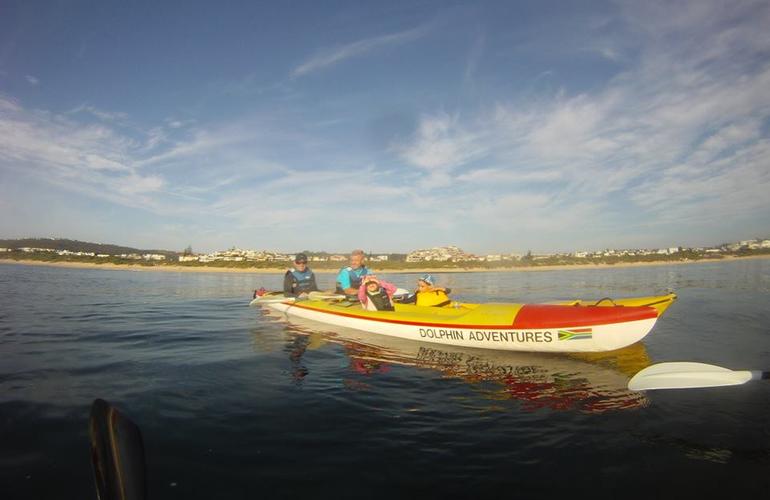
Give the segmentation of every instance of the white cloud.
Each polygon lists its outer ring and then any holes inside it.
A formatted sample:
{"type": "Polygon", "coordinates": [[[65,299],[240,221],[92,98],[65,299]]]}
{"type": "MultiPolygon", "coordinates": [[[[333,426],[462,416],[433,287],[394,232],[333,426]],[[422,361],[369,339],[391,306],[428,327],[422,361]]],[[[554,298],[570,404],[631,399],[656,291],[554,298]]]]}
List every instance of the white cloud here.
{"type": "MultiPolygon", "coordinates": [[[[350,112],[350,97],[332,95],[320,109],[300,99],[270,103],[271,116],[228,116],[220,124],[185,121],[174,110],[161,122],[144,128],[130,122],[131,117],[84,104],[63,115],[25,108],[17,102],[0,96],[0,174],[50,183],[63,190],[131,207],[148,207],[158,215],[173,214],[188,218],[184,225],[209,234],[269,234],[271,238],[347,246],[347,240],[379,241],[399,249],[442,241],[495,246],[510,250],[594,248],[629,240],[641,232],[660,238],[645,244],[677,244],[696,227],[721,229],[718,238],[741,221],[753,221],[751,227],[766,227],[770,212],[770,148],[767,128],[770,121],[770,34],[770,9],[766,2],[741,2],[736,4],[635,2],[621,5],[622,19],[602,17],[597,37],[570,34],[574,51],[596,62],[597,53],[617,64],[600,61],[598,75],[612,67],[619,72],[573,90],[573,79],[555,59],[515,78],[536,90],[483,94],[488,81],[511,72],[489,73],[488,65],[480,65],[482,51],[487,63],[507,50],[494,31],[477,31],[468,50],[455,57],[458,96],[448,86],[404,113],[418,116],[416,128],[402,133],[385,153],[358,145],[360,130],[352,128],[370,118],[366,109],[350,112]],[[348,228],[360,226],[376,229],[364,235],[348,228]]],[[[293,69],[292,77],[307,76],[347,60],[418,39],[427,32],[424,27],[323,49],[293,69]]],[[[526,56],[540,46],[532,43],[515,53],[526,56]]]]}
{"type": "Polygon", "coordinates": [[[463,196],[478,201],[481,188],[492,201],[464,208],[480,224],[491,224],[506,235],[505,218],[531,230],[550,231],[581,240],[623,238],[636,224],[652,227],[668,225],[670,239],[688,232],[687,221],[716,225],[726,230],[732,222],[770,217],[770,155],[766,127],[770,117],[770,60],[770,36],[765,28],[770,22],[770,8],[751,2],[739,6],[740,15],[734,15],[718,5],[706,8],[696,2],[684,4],[672,17],[661,23],[646,23],[654,16],[642,6],[625,20],[638,36],[637,60],[624,58],[625,70],[594,91],[571,95],[565,89],[548,99],[539,96],[526,102],[500,102],[492,109],[466,118],[441,112],[423,117],[414,136],[398,149],[402,159],[432,174],[435,170],[451,177],[443,185],[461,185],[463,196]],[[590,219],[589,231],[580,230],[590,219]],[[537,198],[546,193],[550,202],[537,198]]]}
{"type": "Polygon", "coordinates": [[[179,159],[202,155],[206,154],[207,152],[219,150],[229,145],[241,143],[251,136],[251,131],[233,129],[227,129],[211,131],[207,129],[199,129],[192,132],[193,136],[191,140],[187,141],[181,141],[173,144],[171,148],[138,162],[139,165],[153,165],[171,162],[179,159]]]}
{"type": "Polygon", "coordinates": [[[87,107],[77,108],[64,116],[36,110],[27,110],[9,99],[0,97],[0,172],[12,172],[15,180],[24,179],[53,186],[60,192],[101,200],[132,208],[142,208],[163,216],[169,215],[226,220],[230,227],[254,228],[306,226],[311,220],[321,225],[351,217],[357,220],[387,217],[379,215],[358,215],[357,207],[389,200],[402,200],[412,192],[394,184],[388,171],[371,167],[355,169],[323,165],[299,170],[275,161],[259,159],[260,152],[275,153],[269,147],[283,140],[293,145],[313,143],[270,128],[254,118],[231,122],[224,126],[192,129],[187,140],[171,140],[169,129],[155,126],[131,138],[105,122],[87,107]],[[99,119],[84,122],[73,117],[99,119]]]}
{"type": "Polygon", "coordinates": [[[41,179],[69,190],[132,206],[141,206],[149,201],[144,195],[160,188],[164,184],[161,177],[140,173],[131,160],[134,141],[118,134],[102,125],[80,123],[61,116],[43,112],[26,110],[15,103],[0,97],[0,108],[7,111],[0,118],[0,169],[41,179]]]}
{"type": "Polygon", "coordinates": [[[123,177],[121,185],[119,187],[120,192],[130,195],[138,193],[148,193],[158,191],[163,187],[165,183],[162,177],[155,175],[147,175],[143,176],[132,173],[131,175],[123,177]]]}
{"type": "Polygon", "coordinates": [[[530,171],[501,168],[483,168],[471,171],[458,175],[456,180],[460,182],[465,182],[483,184],[494,186],[509,184],[553,183],[558,181],[562,178],[563,173],[555,169],[547,169],[530,171]]]}
{"type": "Polygon", "coordinates": [[[418,39],[426,34],[426,25],[395,33],[360,40],[344,45],[322,49],[315,55],[293,69],[290,76],[297,78],[321,70],[348,59],[361,56],[372,51],[386,47],[398,45],[418,39]]]}
{"type": "Polygon", "coordinates": [[[103,121],[108,122],[121,122],[127,120],[128,116],[125,112],[110,112],[102,110],[90,105],[81,104],[67,113],[70,114],[86,113],[98,118],[103,121]]]}
{"type": "Polygon", "coordinates": [[[464,83],[467,85],[471,85],[477,71],[477,67],[480,59],[481,59],[486,43],[485,36],[479,34],[476,38],[470,50],[465,64],[464,79],[464,83]]]}
{"type": "Polygon", "coordinates": [[[479,134],[470,132],[461,126],[459,116],[451,116],[445,112],[422,117],[417,130],[409,144],[403,145],[394,145],[393,149],[398,152],[403,159],[413,165],[431,171],[450,169],[467,163],[484,155],[487,150],[479,134]]]}
{"type": "Polygon", "coordinates": [[[36,86],[39,84],[39,79],[31,75],[25,75],[25,78],[27,82],[31,85],[36,86]]]}

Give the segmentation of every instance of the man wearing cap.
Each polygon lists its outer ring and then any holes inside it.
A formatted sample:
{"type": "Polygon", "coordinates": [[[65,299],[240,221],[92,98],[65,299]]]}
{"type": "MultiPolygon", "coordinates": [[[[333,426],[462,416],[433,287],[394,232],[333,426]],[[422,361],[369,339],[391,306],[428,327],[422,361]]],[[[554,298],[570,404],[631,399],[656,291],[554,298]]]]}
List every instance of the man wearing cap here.
{"type": "Polygon", "coordinates": [[[300,253],[295,256],[294,263],[296,265],[285,273],[283,286],[284,296],[289,297],[298,297],[302,298],[306,297],[309,292],[318,290],[314,273],[307,266],[307,255],[300,253]]]}
{"type": "Polygon", "coordinates": [[[356,296],[362,282],[362,278],[370,273],[364,264],[364,251],[356,249],[351,252],[350,261],[350,266],[344,267],[339,271],[336,280],[336,289],[337,293],[343,293],[350,296],[356,296]]]}
{"type": "Polygon", "coordinates": [[[451,300],[448,296],[452,289],[435,286],[435,278],[430,274],[424,274],[417,280],[417,290],[404,299],[401,303],[414,303],[419,306],[438,307],[443,307],[451,304],[451,300]]]}

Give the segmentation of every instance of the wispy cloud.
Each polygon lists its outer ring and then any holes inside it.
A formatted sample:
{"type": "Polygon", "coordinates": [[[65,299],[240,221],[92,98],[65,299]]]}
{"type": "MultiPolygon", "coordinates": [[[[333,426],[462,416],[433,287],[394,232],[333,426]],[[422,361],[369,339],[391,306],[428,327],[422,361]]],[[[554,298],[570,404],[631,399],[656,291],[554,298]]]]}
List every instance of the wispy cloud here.
{"type": "MultiPolygon", "coordinates": [[[[396,91],[375,88],[363,98],[300,80],[356,58],[363,59],[439,33],[427,25],[321,49],[275,80],[260,68],[224,90],[227,103],[208,116],[203,107],[162,110],[168,118],[142,124],[141,113],[115,111],[84,103],[63,114],[35,108],[0,95],[0,175],[12,183],[51,186],[65,198],[108,200],[124,216],[149,209],[158,224],[186,237],[184,227],[209,239],[213,247],[264,240],[264,247],[292,246],[331,249],[360,246],[362,240],[373,248],[399,250],[445,243],[467,245],[470,251],[588,249],[639,241],[646,245],[688,244],[683,237],[703,241],[710,232],[720,239],[735,228],[762,228],[770,218],[770,92],[770,36],[770,6],[765,2],[679,2],[674,9],[666,2],[620,3],[577,24],[562,20],[554,25],[569,31],[569,51],[552,43],[553,24],[510,36],[493,23],[469,24],[465,16],[450,17],[443,42],[424,47],[433,57],[419,78],[406,78],[396,91]],[[366,128],[383,109],[400,116],[383,127],[366,128]],[[587,62],[579,79],[566,56],[587,62]],[[351,227],[375,228],[370,232],[350,231],[351,227]],[[360,106],[364,98],[375,106],[360,106]],[[376,134],[376,146],[366,141],[376,134]]],[[[210,99],[222,98],[222,82],[203,82],[210,99]]]]}
{"type": "Polygon", "coordinates": [[[532,171],[528,172],[502,168],[482,168],[460,174],[456,177],[456,181],[493,186],[501,186],[515,184],[534,184],[555,183],[559,181],[563,178],[563,173],[557,169],[532,171]]]}
{"type": "MultiPolygon", "coordinates": [[[[63,115],[37,110],[28,110],[9,98],[0,98],[0,172],[13,172],[15,179],[24,178],[48,184],[63,192],[103,200],[127,207],[148,210],[160,216],[205,217],[228,221],[227,226],[250,229],[299,226],[347,217],[353,206],[377,199],[401,199],[409,192],[388,182],[388,171],[366,168],[353,177],[349,168],[337,167],[299,170],[279,162],[261,158],[260,151],[267,157],[276,153],[270,148],[283,133],[253,118],[246,118],[220,126],[198,126],[186,132],[184,138],[170,138],[178,130],[172,121],[165,126],[155,126],[138,134],[128,134],[104,120],[124,116],[83,106],[63,115]]],[[[289,142],[307,144],[313,141],[288,138],[289,142]]]]}
{"type": "MultiPolygon", "coordinates": [[[[526,217],[528,229],[553,230],[575,238],[586,238],[563,220],[554,222],[554,213],[591,217],[593,238],[609,242],[615,232],[628,233],[631,224],[669,226],[679,220],[720,226],[726,223],[714,216],[722,213],[731,220],[743,220],[763,214],[770,216],[770,198],[761,193],[770,191],[770,155],[766,125],[770,119],[770,71],[770,37],[759,33],[770,19],[769,8],[757,9],[757,3],[745,3],[742,15],[719,17],[727,12],[716,4],[706,8],[695,2],[686,4],[680,13],[646,33],[646,21],[658,7],[635,8],[624,21],[635,26],[640,34],[638,60],[595,92],[570,95],[565,91],[525,103],[500,101],[494,109],[470,116],[443,112],[423,115],[414,135],[397,149],[403,160],[430,173],[437,170],[444,176],[444,185],[462,186],[462,194],[481,186],[495,202],[462,207],[465,214],[483,225],[499,220],[503,228],[506,216],[526,217]],[[689,40],[673,48],[657,40],[669,40],[686,32],[689,40]],[[626,210],[630,216],[613,222],[615,210],[626,210]]],[[[678,237],[674,232],[663,237],[678,237]]]]}
{"type": "Polygon", "coordinates": [[[421,26],[395,33],[360,40],[344,45],[324,48],[310,58],[293,69],[290,75],[294,78],[304,76],[352,58],[361,56],[375,50],[402,44],[415,40],[425,35],[427,31],[427,26],[421,26]]]}
{"type": "Polygon", "coordinates": [[[31,75],[25,75],[25,78],[27,82],[31,85],[36,86],[40,83],[38,78],[35,77],[31,75]]]}
{"type": "Polygon", "coordinates": [[[16,103],[0,97],[0,108],[5,111],[0,117],[0,169],[13,170],[22,175],[32,175],[69,190],[136,207],[144,206],[149,200],[146,195],[162,188],[165,181],[158,175],[141,173],[133,164],[131,157],[136,142],[130,138],[117,134],[111,129],[102,125],[76,122],[63,115],[24,109],[16,103]]]}
{"type": "Polygon", "coordinates": [[[464,79],[464,85],[471,85],[476,72],[479,61],[485,48],[486,40],[484,35],[478,35],[475,40],[470,50],[465,64],[464,79]]]}
{"type": "Polygon", "coordinates": [[[459,115],[450,115],[444,112],[440,112],[434,115],[426,115],[421,118],[418,128],[408,144],[402,145],[396,144],[392,146],[404,160],[413,165],[430,171],[450,169],[467,163],[472,160],[481,156],[485,153],[487,146],[478,132],[473,132],[463,127],[459,115]]]}
{"type": "Polygon", "coordinates": [[[82,104],[74,108],[67,113],[70,114],[86,113],[107,122],[112,122],[125,121],[129,116],[123,112],[111,112],[102,110],[90,105],[82,104]]]}

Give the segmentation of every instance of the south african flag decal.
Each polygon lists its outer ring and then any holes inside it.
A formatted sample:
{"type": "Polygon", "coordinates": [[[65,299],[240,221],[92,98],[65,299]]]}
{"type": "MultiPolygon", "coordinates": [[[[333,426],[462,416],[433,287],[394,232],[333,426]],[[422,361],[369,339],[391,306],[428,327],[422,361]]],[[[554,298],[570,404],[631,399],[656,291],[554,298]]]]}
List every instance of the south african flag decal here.
{"type": "Polygon", "coordinates": [[[577,340],[592,339],[592,328],[578,328],[580,329],[562,330],[558,330],[558,336],[559,340],[577,340]]]}

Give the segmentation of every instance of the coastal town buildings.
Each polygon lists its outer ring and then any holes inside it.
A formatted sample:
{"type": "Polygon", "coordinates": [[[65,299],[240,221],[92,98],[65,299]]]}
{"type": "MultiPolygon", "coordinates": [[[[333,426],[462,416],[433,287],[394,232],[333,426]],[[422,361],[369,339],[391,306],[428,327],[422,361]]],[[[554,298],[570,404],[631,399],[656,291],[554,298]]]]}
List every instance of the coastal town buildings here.
{"type": "MultiPolygon", "coordinates": [[[[746,251],[770,251],[770,239],[750,239],[708,247],[698,247],[694,248],[674,247],[647,249],[608,249],[592,251],[583,250],[564,253],[542,253],[538,254],[498,253],[479,256],[464,251],[456,246],[446,246],[415,250],[406,254],[370,254],[368,258],[369,262],[405,261],[409,263],[430,262],[475,262],[498,263],[522,261],[566,261],[570,259],[633,258],[653,258],[657,256],[689,258],[694,254],[709,256],[746,251]]],[[[16,252],[35,254],[53,254],[65,257],[79,257],[104,259],[113,258],[140,261],[162,261],[173,260],[182,263],[198,262],[202,263],[221,262],[274,262],[289,263],[294,259],[294,253],[290,254],[265,250],[240,249],[235,247],[205,254],[192,254],[191,250],[175,255],[146,252],[114,253],[86,251],[24,246],[20,247],[5,246],[0,248],[0,253],[5,254],[16,252]]],[[[349,260],[349,254],[330,254],[323,252],[306,252],[311,262],[343,264],[349,260]]],[[[8,240],[3,242],[8,245],[8,240]]]]}
{"type": "Polygon", "coordinates": [[[464,252],[456,246],[446,246],[444,247],[438,247],[427,249],[422,249],[411,252],[407,255],[406,260],[408,262],[427,262],[434,261],[438,262],[455,261],[465,261],[476,260],[476,256],[464,252]]]}

